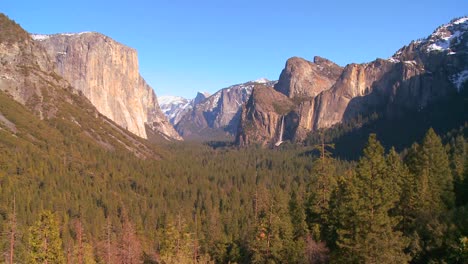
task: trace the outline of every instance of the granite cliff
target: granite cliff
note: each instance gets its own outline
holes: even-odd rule
[[[57,68],[57,73],[70,83],[72,87],[82,92],[101,113],[126,129],[143,138],[147,138],[147,128],[167,139],[181,139],[177,133],[161,111],[154,91],[139,74],[137,52],[133,49],[119,43],[110,38],[99,33],[84,32],[75,34],[32,35],[33,39],[45,49]]]
[[[293,141],[303,141],[310,132],[326,128],[375,113],[386,118],[398,118],[410,111],[420,111],[432,104],[459,93],[466,85],[468,78],[468,17],[463,17],[441,26],[425,39],[414,41],[400,49],[389,59],[377,59],[369,63],[351,64],[341,67],[326,59],[317,57],[311,62],[295,57],[288,60],[278,82],[274,88],[257,95],[243,108],[237,134],[237,143],[241,145],[254,142],[273,145],[277,141],[278,130],[284,128],[284,138]],[[273,118],[267,118],[262,114],[258,114],[258,108],[266,109],[265,104],[275,104],[276,99],[258,100],[259,95],[267,97],[278,92],[287,97],[292,104],[289,111]],[[253,129],[251,124],[260,124]],[[263,102],[258,106],[258,102]]]
[[[28,142],[45,153],[49,151],[54,152],[58,149],[50,149],[48,143],[52,142],[61,146],[70,144],[70,140],[79,140],[84,145],[91,148],[98,147],[106,151],[122,151],[131,153],[141,158],[155,158],[159,157],[145,140],[120,127],[114,122],[100,113],[80,91],[71,86],[69,82],[56,73],[56,65],[49,57],[44,48],[31,38],[30,34],[4,15],[0,13],[0,101],[0,130],[5,137],[13,138],[22,144]],[[77,157],[65,156],[70,153],[64,153],[64,159],[71,160]],[[73,139],[68,138],[71,133]]]

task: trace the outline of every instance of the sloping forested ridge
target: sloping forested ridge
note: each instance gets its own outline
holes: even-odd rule
[[[280,150],[270,150],[253,147],[244,149],[212,148],[202,145],[178,144],[159,147],[164,154],[161,160],[140,159],[124,149],[105,150],[61,119],[39,120],[25,108],[2,94],[1,113],[4,118],[14,123],[14,129],[5,122],[0,123],[0,209],[1,243],[6,263],[9,263],[10,245],[13,240],[14,261],[18,263],[86,263],[207,263],[211,261],[219,263],[344,263],[426,263],[430,261],[460,263],[467,260],[467,166],[465,127],[444,137],[444,143],[431,129],[422,141],[399,154],[392,150],[384,150],[376,138],[371,136],[360,160],[356,164],[333,159],[325,146],[318,151],[287,145]],[[56,241],[45,250],[42,243],[45,235]]]

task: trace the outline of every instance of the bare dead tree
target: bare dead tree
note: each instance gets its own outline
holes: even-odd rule
[[[14,195],[13,202],[13,211],[10,218],[10,239],[9,262],[11,264],[13,264],[14,258],[14,254],[16,235],[17,222],[16,213],[16,200]]]
[[[77,258],[78,256],[78,264],[83,264],[83,228],[82,223],[80,218],[78,218],[75,223],[75,229],[77,237],[78,247]]]

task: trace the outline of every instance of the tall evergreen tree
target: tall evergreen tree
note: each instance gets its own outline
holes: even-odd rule
[[[415,213],[417,200],[416,191],[416,177],[411,173],[394,148],[392,148],[386,158],[387,166],[387,170],[389,181],[393,182],[394,191],[398,194],[398,197],[395,208],[391,213],[392,216],[399,217],[399,223],[397,229],[402,232],[405,236],[409,236],[413,230],[411,229],[414,224],[416,218]],[[417,150],[419,146],[416,143],[411,149]],[[409,153],[406,157],[410,157]]]
[[[312,177],[309,183],[306,203],[307,223],[312,234],[313,239],[318,242],[329,239],[329,234],[328,230],[330,197],[337,184],[335,177],[335,166],[334,161],[331,156],[331,152],[326,148],[333,148],[334,146],[330,144],[325,144],[324,140],[324,136],[322,133],[322,143],[315,147],[320,153],[320,157],[313,162],[312,173]]]
[[[468,149],[468,145],[465,140],[463,136],[458,136],[452,140],[450,145],[451,147],[451,166],[454,178],[454,187],[456,198],[456,205],[464,205],[468,203],[468,189],[467,180],[465,177],[466,170],[468,169],[468,154],[467,156]]]
[[[249,248],[252,255],[251,263],[299,263],[303,259],[304,245],[303,240],[294,241],[293,234],[294,229],[292,224],[290,215],[288,211],[288,200],[285,195],[278,191],[272,191],[271,195],[261,210],[260,208],[257,226],[256,225],[255,235],[250,242]]]
[[[390,180],[383,148],[376,138],[375,134],[371,134],[364,152],[364,156],[360,160],[356,169],[356,174],[350,183],[344,186],[345,190],[345,195],[342,203],[338,205],[341,219],[349,219],[350,223],[345,223],[340,226],[337,231],[338,237],[337,246],[349,254],[355,257],[354,262],[373,263],[403,263],[408,261],[408,258],[403,251],[405,243],[401,233],[394,230],[397,224],[398,220],[390,215],[390,211],[395,208],[396,201],[398,200],[398,194],[395,190],[394,183]]]
[[[407,162],[409,168],[414,175],[414,212],[413,210],[414,220],[407,232],[411,239],[410,250],[415,262],[421,263],[425,263],[444,258],[443,257],[448,237],[449,228],[448,223],[448,210],[454,207],[455,197],[453,190],[453,179],[449,164],[448,156],[440,138],[433,129],[429,129],[425,136],[421,145],[415,149],[414,147],[408,155]]]
[[[63,255],[62,246],[62,241],[60,237],[58,224],[53,213],[49,211],[45,211],[40,214],[39,218],[30,229],[29,246],[29,263],[36,264],[58,264],[65,263],[65,259]]]
[[[289,211],[292,223],[293,229],[293,235],[295,240],[301,239],[305,239],[307,232],[307,226],[305,220],[305,216],[303,204],[300,202],[298,197],[296,191],[293,190],[289,201]]]
[[[435,132],[431,127],[426,134],[422,144],[417,154],[415,162],[413,165],[414,171],[418,178],[418,191],[419,209],[427,212],[440,213],[454,206],[453,179],[450,169],[448,156],[439,136]]]

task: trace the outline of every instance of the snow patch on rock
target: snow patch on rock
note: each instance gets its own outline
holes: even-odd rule
[[[258,79],[252,82],[263,84],[267,84],[265,83],[271,82],[267,79],[265,78],[262,78]]]
[[[31,36],[33,40],[35,40],[40,41],[45,40],[50,38],[50,35],[36,34],[32,34]]]
[[[468,79],[468,69],[466,69],[461,72],[457,74],[452,75],[450,78],[450,79],[457,89],[459,91],[461,90],[462,86]]]
[[[55,35],[64,36],[78,36],[84,34],[92,33],[93,32],[86,31],[85,32],[73,33],[68,33],[50,34],[51,35],[43,34],[31,34],[32,39],[37,41],[41,41],[49,39],[50,37]]]

